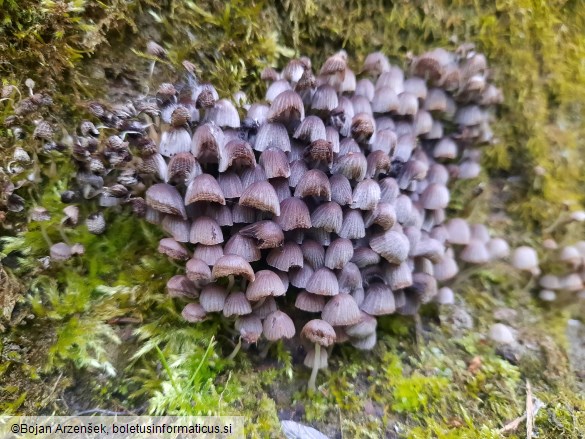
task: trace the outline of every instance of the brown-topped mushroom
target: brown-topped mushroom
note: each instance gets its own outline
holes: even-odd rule
[[[314,319],[305,324],[301,332],[301,336],[314,344],[314,350],[312,368],[312,372],[308,384],[309,391],[314,391],[316,378],[319,369],[323,366],[321,360],[321,346],[326,348],[333,345],[336,340],[336,333],[332,326],[326,321],[318,319]]]

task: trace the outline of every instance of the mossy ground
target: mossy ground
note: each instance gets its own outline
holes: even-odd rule
[[[67,160],[53,157],[61,172],[57,176],[46,162],[42,183],[23,196],[51,210],[52,222],[8,230],[2,244],[4,289],[11,311],[1,322],[7,328],[0,336],[0,411],[7,414],[72,413],[100,408],[116,412],[186,414],[234,414],[246,416],[248,437],[278,437],[280,418],[311,424],[333,437],[500,438],[499,429],[525,411],[526,383],[531,382],[533,394],[546,404],[535,419],[539,438],[582,437],[585,431],[585,401],[568,357],[567,318],[581,318],[583,310],[544,307],[532,298],[527,279],[500,265],[469,272],[454,285],[459,301],[450,308],[429,307],[423,314],[423,331],[417,336],[413,320],[393,316],[380,321],[379,344],[371,354],[346,347],[336,347],[328,370],[319,374],[317,393],[308,395],[304,386],[309,374],[294,346],[274,345],[265,361],[257,348],[226,361],[235,340],[219,319],[192,327],[181,320],[178,305],[164,295],[165,280],[180,269],[155,252],[159,231],[122,213],[109,212],[107,234],[96,238],[79,228],[63,231],[69,241],[85,244],[86,255],[41,272],[35,259],[47,254],[48,241],[60,241],[58,192],[67,187]],[[267,2],[169,1],[157,6],[149,2],[56,2],[44,0],[21,2],[0,1],[5,13],[0,30],[0,46],[8,63],[0,63],[3,83],[20,83],[29,76],[56,95],[54,115],[72,128],[85,116],[80,102],[89,98],[145,91],[148,58],[140,51],[151,37],[169,49],[169,60],[156,74],[172,76],[172,68],[185,59],[195,62],[203,79],[214,83],[223,95],[244,88],[252,99],[265,91],[258,74],[264,65],[281,66],[290,55],[308,54],[316,64],[343,46],[357,67],[369,50],[383,50],[402,65],[407,51],[417,53],[435,46],[455,47],[457,42],[472,41],[486,54],[506,98],[493,129],[501,141],[486,150],[487,173],[478,181],[454,188],[453,213],[489,223],[494,233],[506,235],[513,244],[537,244],[547,236],[565,244],[584,232],[575,225],[547,231],[562,211],[582,208],[583,186],[585,72],[583,68],[585,16],[577,1],[508,0],[472,3],[460,1],[399,2],[389,9],[382,2],[344,1]],[[505,307],[518,310],[512,325],[519,330],[521,358],[513,364],[483,336],[494,319],[494,311]],[[4,161],[16,142],[0,130]],[[526,437],[522,426],[507,436]],[[472,329],[461,324],[469,314],[473,319]],[[27,48],[27,57],[16,56]]]

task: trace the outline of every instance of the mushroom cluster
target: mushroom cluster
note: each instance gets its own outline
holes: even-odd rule
[[[2,228],[9,229],[14,228],[15,222],[5,220],[9,213],[22,213],[25,208],[25,199],[16,193],[17,190],[40,180],[40,168],[37,154],[66,149],[62,142],[54,141],[54,125],[48,121],[51,113],[52,98],[47,92],[37,92],[35,83],[30,78],[23,81],[29,95],[24,93],[14,84],[4,84],[0,89],[0,110],[3,114],[2,125],[8,130],[4,133],[9,142],[3,146],[4,151],[10,152],[0,157],[0,221]],[[33,145],[34,150],[27,150],[27,144]]]
[[[449,179],[472,179],[480,173],[481,146],[491,143],[490,108],[501,101],[501,92],[489,82],[486,58],[467,44],[454,53],[439,48],[411,59],[407,72],[394,65],[380,52],[367,55],[358,79],[349,66],[345,50],[332,55],[315,73],[309,58],[291,59],[281,72],[267,67],[261,74],[267,85],[265,100],[248,105],[244,93],[222,100],[212,85],[198,82],[188,61],[182,82],[160,84],[156,95],[116,105],[93,102],[87,107],[109,133],[104,137],[92,122],[83,122],[72,152],[78,167],[77,190],[63,193],[63,201],[97,197],[102,208],[125,204],[152,223],[159,224],[168,236],[160,241],[158,251],[185,265],[185,274],[173,276],[166,285],[170,296],[187,300],[182,316],[189,322],[200,322],[213,312],[232,320],[244,343],[292,338],[298,331],[309,347],[305,363],[315,371],[327,365],[328,347],[347,341],[358,349],[371,350],[376,342],[376,317],[396,313],[413,316],[421,305],[437,297],[440,285],[458,274],[457,259],[476,265],[508,255],[508,246],[502,239],[492,239],[484,225],[470,225],[460,217],[446,221],[446,210],[450,200]],[[103,216],[97,213],[95,233],[104,229]],[[438,300],[448,302],[453,293],[443,289]]]
[[[557,270],[558,274],[546,273],[541,276],[538,281],[540,289],[538,296],[541,300],[548,302],[553,302],[559,299],[559,295],[564,300],[574,301],[574,298],[581,300],[585,299],[585,241],[578,241],[576,244],[564,246],[558,250],[555,244],[550,249],[550,243],[548,250],[552,252],[554,259],[561,268]]]

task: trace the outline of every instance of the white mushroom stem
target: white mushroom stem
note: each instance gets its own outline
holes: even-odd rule
[[[156,62],[156,60],[152,60],[149,71],[149,75],[148,77],[149,81],[151,80],[153,75]]]
[[[235,284],[235,280],[233,275],[229,275],[228,278],[228,284],[226,288],[227,292],[231,292]]]
[[[257,309],[263,305],[266,299],[266,297],[264,297],[262,298],[256,302],[255,302],[253,306],[252,305],[253,310]],[[243,288],[243,291],[245,291],[245,288]]]
[[[308,383],[308,387],[309,391],[314,392],[316,389],[316,379],[319,368],[319,364],[321,357],[320,352],[321,346],[317,343],[315,343],[315,349],[313,367],[310,378]]]
[[[233,360],[238,353],[241,347],[242,343],[242,337],[240,336],[238,340],[238,342],[231,354],[227,357],[227,360]]]

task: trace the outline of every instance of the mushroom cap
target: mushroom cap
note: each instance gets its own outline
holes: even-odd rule
[[[363,350],[369,350],[373,349],[376,343],[377,339],[376,331],[363,338],[352,338],[350,339],[352,346],[358,349]]]
[[[331,189],[330,182],[325,173],[318,169],[311,169],[306,172],[296,186],[294,196],[300,198],[312,196],[317,197],[321,197],[328,201],[331,201]]]
[[[238,232],[242,235],[256,239],[258,249],[270,249],[280,247],[284,240],[284,235],[282,229],[276,222],[268,220],[259,221],[244,227]]]
[[[193,256],[204,261],[207,265],[212,266],[223,256],[223,249],[221,245],[212,245],[210,246],[201,244],[197,244],[194,249]]]
[[[203,260],[193,257],[187,261],[186,266],[186,274],[188,279],[193,282],[197,284],[202,285],[207,284],[211,279],[211,271],[209,267]]]
[[[261,253],[255,244],[254,240],[250,238],[243,236],[237,232],[236,234],[232,235],[224,247],[224,254],[231,254],[240,256],[249,262],[257,261],[261,259]]]
[[[219,244],[224,242],[223,233],[219,224],[212,218],[205,216],[201,216],[196,218],[191,225],[189,237],[189,241],[195,244],[199,243],[210,246]]]
[[[277,310],[277,305],[275,299],[271,296],[267,296],[264,300],[254,304],[253,311],[253,315],[254,315],[261,319],[265,319],[270,314]]]
[[[224,147],[219,162],[219,172],[225,172],[228,168],[237,164],[246,167],[254,167],[256,164],[256,160],[251,145],[246,141],[239,139],[235,139],[229,141]]]
[[[316,228],[321,228],[328,232],[339,233],[341,229],[343,220],[343,215],[341,207],[335,201],[331,201],[319,205],[311,214],[310,218],[312,226]]]
[[[217,284],[208,284],[202,289],[200,294],[199,301],[203,308],[208,312],[220,312],[223,310],[226,298],[227,298],[228,294],[227,290],[222,286]]]
[[[361,181],[365,178],[367,171],[367,160],[363,153],[359,152],[350,152],[348,153],[337,157],[333,164],[332,171],[333,174],[341,174],[349,180]]]
[[[227,297],[224,304],[223,311],[224,316],[226,317],[246,315],[252,313],[252,308],[250,303],[243,292],[231,292]]]
[[[260,210],[269,212],[277,216],[280,215],[281,210],[279,200],[274,188],[268,181],[259,181],[249,185],[243,192],[239,200],[239,204],[243,206],[252,207]]]
[[[459,245],[467,245],[471,238],[471,231],[467,221],[461,218],[453,218],[445,224],[448,234],[448,242],[452,244]]]
[[[189,251],[179,243],[175,240],[171,238],[164,238],[159,241],[158,252],[167,256],[172,259],[181,260],[188,260],[190,257]]]
[[[352,199],[351,208],[369,211],[376,208],[381,198],[381,192],[379,184],[375,180],[368,178],[357,183],[352,195]]]
[[[356,324],[345,327],[345,331],[347,335],[353,338],[364,338],[368,336],[376,331],[377,323],[377,319],[374,317],[362,311],[360,321]]]
[[[284,338],[290,339],[294,336],[296,331],[293,322],[289,316],[280,310],[277,310],[268,315],[265,319],[263,325],[263,333],[267,340],[274,341]]]
[[[148,206],[160,212],[166,213],[179,216],[186,220],[187,217],[185,207],[182,197],[178,191],[174,186],[164,183],[153,184],[146,192],[145,199]]]
[[[281,296],[286,294],[286,290],[279,276],[271,270],[262,270],[255,273],[255,279],[247,286],[246,295],[247,299],[251,301],[257,301],[268,296]]]
[[[404,288],[411,286],[413,282],[412,276],[412,272],[407,262],[405,261],[398,265],[388,264],[385,270],[384,275],[386,283],[395,294],[400,291]],[[397,302],[396,307],[400,306]]]
[[[334,296],[326,303],[322,313],[322,319],[334,326],[344,326],[356,324],[361,318],[361,314],[358,306],[353,297],[347,294],[341,293]]]
[[[323,320],[317,319],[313,319],[305,324],[301,331],[301,336],[307,339],[313,343],[316,343],[322,346],[327,347],[332,346],[336,340],[336,336],[334,328],[330,324]]]
[[[234,204],[231,211],[232,215],[232,219],[234,224],[247,224],[254,223],[256,217],[256,213],[254,209],[250,207],[243,206],[239,204]]]
[[[271,102],[275,100],[277,96],[278,96],[285,91],[291,90],[291,86],[287,80],[279,75],[276,71],[271,72],[264,70],[262,79],[267,81],[267,77],[270,76],[272,82],[269,86],[265,96],[266,101]],[[268,114],[269,106],[266,109],[266,118]]]
[[[515,249],[512,254],[511,263],[516,269],[524,271],[528,271],[534,273],[540,272],[538,265],[538,256],[535,250],[531,247],[526,246],[522,246]]]
[[[445,281],[453,278],[458,274],[459,270],[456,260],[452,257],[448,255],[444,255],[439,262],[435,263],[433,267],[433,274],[438,281]]]
[[[307,283],[306,288],[307,292],[314,294],[325,296],[336,296],[339,292],[339,287],[337,277],[333,271],[325,267],[321,267],[315,271]]]
[[[433,183],[428,185],[426,189],[423,192],[420,199],[423,207],[426,209],[431,210],[444,209],[448,206],[450,198],[450,193],[446,186],[437,183]]]
[[[487,228],[484,224],[473,224],[470,226],[471,234],[472,238],[480,240],[482,242],[487,245],[490,240],[491,239],[489,230]]]
[[[169,180],[179,183],[187,183],[196,176],[202,173],[201,167],[195,157],[189,152],[182,152],[173,156],[169,162],[167,171]]]
[[[228,254],[221,257],[217,260],[212,270],[212,276],[214,280],[232,275],[237,276],[241,276],[245,278],[249,281],[254,281],[255,277],[253,269],[245,259],[237,255]]]
[[[63,261],[69,259],[72,255],[71,247],[62,241],[51,246],[50,251],[50,255],[51,259],[58,261]]]
[[[490,258],[489,252],[485,244],[481,241],[477,239],[472,238],[467,246],[463,250],[460,255],[460,257],[463,261],[475,264],[483,264],[489,262]]]
[[[499,259],[508,257],[510,253],[510,249],[507,241],[501,238],[491,238],[487,244],[487,248],[491,258],[494,259]]]
[[[235,325],[235,329],[239,331],[242,338],[248,343],[256,343],[259,339],[262,334],[263,328],[261,319],[257,316],[253,314],[248,315],[240,316],[236,319]]]
[[[583,282],[580,276],[576,273],[573,273],[563,276],[559,279],[561,289],[568,291],[578,291],[583,289]]]
[[[200,304],[196,303],[188,303],[184,308],[181,314],[185,320],[191,323],[197,323],[203,321],[206,317],[206,313],[204,308]]]
[[[493,341],[497,343],[504,344],[511,344],[515,342],[515,337],[513,333],[511,328],[504,324],[500,323],[497,323],[492,325],[489,331],[489,338]]]
[[[287,124],[296,121],[305,119],[303,102],[300,96],[295,92],[291,90],[286,90],[276,96],[276,97],[272,102],[268,115],[268,122],[279,122]]]
[[[261,182],[265,182],[267,179],[264,169],[261,165],[255,165],[257,166],[245,168],[241,173],[240,177],[244,188],[248,188],[251,184]]]
[[[364,300],[361,305],[361,309],[368,314],[377,316],[382,315],[386,315],[394,313],[395,309],[395,305],[394,296],[389,287],[383,284],[377,283],[369,286]]]
[[[546,302],[552,302],[556,301],[557,295],[554,291],[544,289],[539,292],[539,296],[538,297],[542,300]]]
[[[560,260],[564,262],[568,262],[577,266],[581,264],[582,257],[577,247],[570,245],[562,248],[559,256]]]
[[[437,295],[435,299],[436,302],[442,305],[450,305],[455,303],[455,299],[453,290],[448,287],[444,287],[439,289]]]
[[[338,280],[339,288],[340,292],[345,293],[350,293],[354,290],[358,288],[362,288],[363,285],[361,273],[359,268],[354,262],[349,262],[344,265],[338,275]]]
[[[439,159],[453,159],[457,158],[458,154],[458,145],[454,140],[449,137],[444,137],[436,144],[433,150],[433,157]]]
[[[436,295],[438,290],[437,286],[437,282],[435,278],[431,275],[427,273],[423,272],[417,272],[413,274],[413,284],[410,289],[410,291],[414,292],[418,301],[423,304],[431,301]]]
[[[235,172],[231,171],[227,171],[225,172],[219,173],[217,180],[220,188],[226,199],[230,199],[239,198],[243,191],[243,186],[240,178]]]
[[[341,269],[353,258],[354,251],[352,242],[348,239],[342,238],[338,238],[330,244],[325,253],[325,259],[324,263],[327,268],[334,269]]]
[[[365,226],[361,212],[357,210],[350,209],[345,211],[343,218],[341,230],[338,233],[340,237],[348,239],[361,239],[366,235]]]
[[[225,199],[222,191],[216,179],[212,176],[208,174],[200,174],[193,179],[188,185],[185,197],[185,204],[188,205],[195,202],[200,201],[214,202],[225,206]]]
[[[305,118],[299,125],[296,129],[293,135],[293,138],[310,143],[316,140],[321,139],[326,139],[326,130],[325,126],[323,122],[318,116],[310,115]]]
[[[559,277],[554,275],[548,274],[546,274],[539,279],[539,285],[543,288],[549,290],[557,290],[561,288],[561,283]]]
[[[325,254],[325,250],[324,246],[320,243],[310,239],[305,239],[301,246],[302,253],[305,261],[315,270],[320,268],[324,266]]]
[[[207,109],[204,120],[206,122],[213,122],[216,126],[224,128],[240,128],[240,119],[237,110],[231,101],[224,99],[220,99],[211,107]]]
[[[290,164],[291,173],[289,179],[289,184],[292,188],[296,187],[301,180],[303,176],[308,170],[307,164],[304,160],[300,159],[298,160],[293,160]]]
[[[183,275],[175,275],[168,280],[166,286],[168,293],[170,297],[197,298],[198,294],[197,288],[193,282]]]
[[[297,296],[295,303],[295,307],[301,310],[306,312],[313,313],[321,312],[325,305],[325,300],[324,296],[309,293],[305,291],[301,291]]]
[[[314,272],[313,268],[309,264],[305,263],[303,267],[297,268],[292,268],[289,272],[290,283],[294,286],[298,288],[305,288],[308,281]]]
[[[291,197],[280,202],[279,212],[274,221],[281,227],[283,231],[288,231],[296,229],[306,229],[311,228],[311,218],[309,210],[306,204],[302,199],[295,197]]]
[[[341,174],[334,174],[329,178],[331,189],[331,200],[342,206],[352,203],[352,190],[351,185],[347,177]]]
[[[354,249],[354,250],[351,262],[355,264],[357,267],[362,268],[372,265],[376,265],[380,263],[380,255],[370,248],[368,247],[358,247]]]
[[[389,262],[395,264],[399,264],[407,259],[410,248],[410,244],[406,236],[402,233],[391,230],[373,237],[369,242],[370,246],[375,252],[379,254]]]
[[[265,150],[260,154],[259,163],[264,169],[267,178],[269,179],[281,177],[288,178],[291,173],[290,165],[286,154],[283,150],[272,147]]]
[[[299,245],[288,240],[281,248],[275,248],[270,251],[267,256],[266,259],[267,264],[282,271],[288,272],[291,267],[303,267],[303,257],[301,249]]]
[[[185,220],[178,216],[174,215],[166,214],[163,218],[161,224],[162,229],[172,236],[176,241],[185,243],[189,241],[189,232],[191,224],[190,224],[189,220]]]
[[[261,152],[271,147],[277,148],[287,152],[291,152],[291,143],[285,126],[279,123],[273,123],[269,122],[262,125],[259,130],[254,143],[254,150]]]

